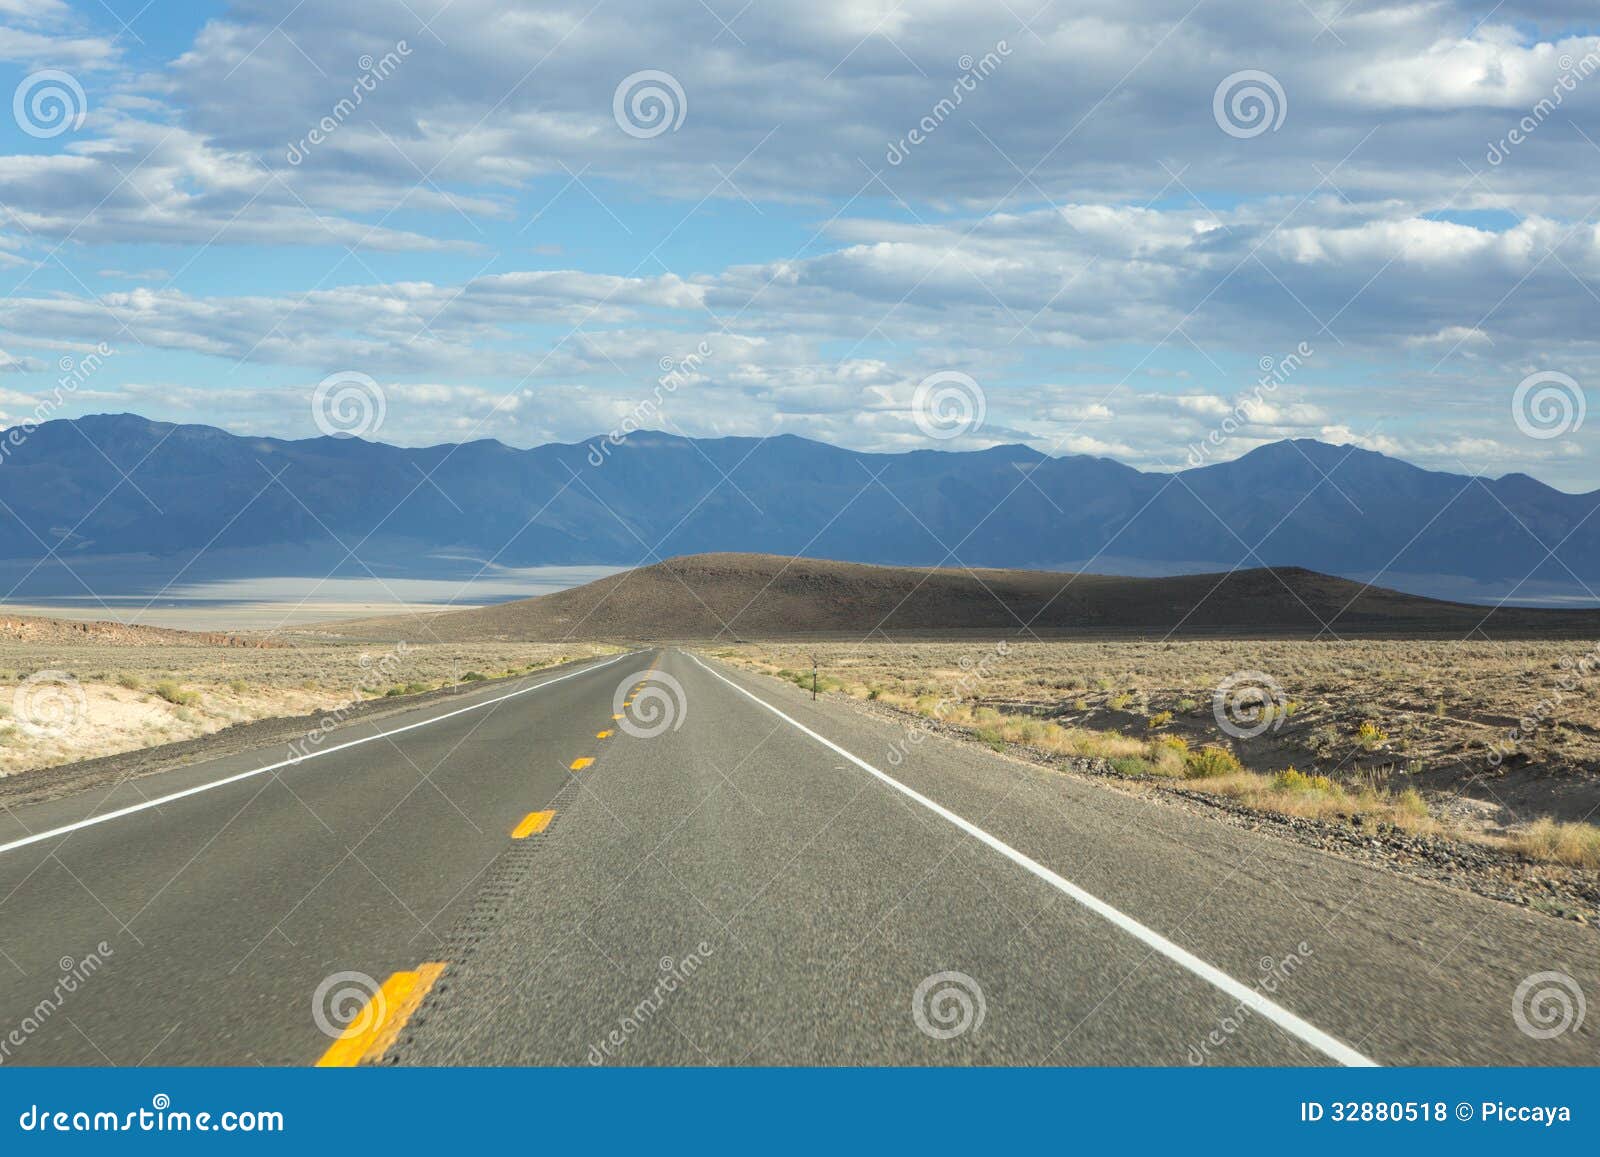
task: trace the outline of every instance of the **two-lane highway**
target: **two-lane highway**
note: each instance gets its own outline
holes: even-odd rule
[[[115,955],[38,1022],[6,1059],[14,1063],[393,1062],[416,1064],[1128,1064],[1595,1063],[1595,1024],[1544,1037],[1520,1028],[1513,1001],[1528,977],[1557,973],[1592,996],[1600,990],[1600,939],[1593,930],[1387,873],[906,727],[670,648],[577,666],[416,713],[330,736],[327,754],[0,851],[1,1039],[49,994],[61,968],[106,941]],[[18,839],[271,765],[267,752],[131,782],[112,800],[71,797],[10,815]],[[324,1032],[347,971],[387,982],[339,1042]]]
[[[1594,1063],[1594,1025],[1545,1041],[1518,1031],[1511,998],[1527,975],[1557,969],[1593,993],[1600,984],[1594,931],[1364,867],[997,756],[977,745],[920,734],[718,663],[669,651],[658,667],[681,691],[681,725],[615,749],[578,793],[542,850],[536,884],[507,897],[498,922],[453,968],[452,985],[428,999],[394,1054],[404,1063],[1119,1064]]]

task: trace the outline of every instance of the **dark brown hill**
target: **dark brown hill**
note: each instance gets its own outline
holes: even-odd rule
[[[348,635],[456,641],[490,639],[541,641],[568,639],[700,640],[798,637],[930,636],[973,632],[1052,635],[1101,634],[1282,634],[1479,636],[1600,636],[1600,612],[1499,609],[1425,599],[1296,568],[1257,569],[1167,578],[1137,578],[1039,571],[934,569],[878,566],[753,554],[705,554],[672,559],[543,597],[426,617],[432,635],[411,618],[366,619],[321,627]]]

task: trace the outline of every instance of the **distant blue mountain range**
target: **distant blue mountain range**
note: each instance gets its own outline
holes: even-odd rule
[[[1142,472],[1107,459],[1084,456],[1049,457],[1019,444],[972,452],[861,453],[797,437],[690,439],[640,431],[616,446],[600,442],[515,449],[493,440],[411,449],[352,439],[278,440],[120,414],[48,422],[9,443],[0,465],[0,557],[8,574],[43,558],[106,575],[152,563],[167,573],[278,576],[343,562],[343,572],[422,576],[443,565],[514,567],[562,564],[632,565],[678,555],[722,550],[788,554],[871,563],[1086,570],[1139,575],[1189,573],[1268,565],[1298,566],[1426,595],[1535,601],[1583,598],[1600,585],[1600,491],[1569,495],[1519,473],[1492,480],[1426,470],[1378,453],[1304,439],[1265,445],[1233,461],[1172,473]]]

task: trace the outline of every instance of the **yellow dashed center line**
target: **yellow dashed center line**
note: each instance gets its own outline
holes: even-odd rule
[[[515,839],[523,839],[527,837],[544,831],[549,825],[556,814],[554,810],[534,811],[525,816],[511,832],[511,837]]]
[[[636,684],[629,693],[629,697],[620,704],[625,711],[633,705],[634,698],[648,686],[648,680]],[[603,739],[613,737],[616,731],[609,729],[596,732],[596,739]],[[647,669],[647,673],[655,670],[665,653],[660,651]],[[572,766],[572,770],[577,770],[592,763],[593,759],[583,759],[575,762]],[[625,720],[626,716],[622,713],[616,713],[611,716],[612,722],[620,722]]]
[[[570,766],[570,770],[575,771],[582,770],[592,765],[596,761],[591,757],[581,757],[574,760]]]
[[[446,967],[444,962],[429,962],[420,965],[414,970],[395,973],[388,978],[351,1023],[316,1063],[318,1067],[348,1067],[381,1059]]]

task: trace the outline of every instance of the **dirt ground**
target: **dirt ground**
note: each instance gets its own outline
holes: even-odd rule
[[[716,648],[710,652],[809,687],[814,661],[821,688],[967,729],[998,748],[1017,743],[1055,752],[1106,758],[1127,774],[1228,796],[1267,810],[1317,818],[1367,815],[1388,823],[1510,842],[1537,857],[1600,867],[1600,650],[1593,641],[1211,640],[1080,642],[1005,641],[990,643],[754,643]]]
[[[37,631],[27,638],[0,636],[0,777],[175,742],[255,720],[312,715],[362,701],[419,694],[446,686],[505,676],[615,650],[602,644],[468,643],[379,645],[278,636],[241,645],[237,638],[169,633],[174,641],[148,642],[161,634],[79,634],[73,631]]]

